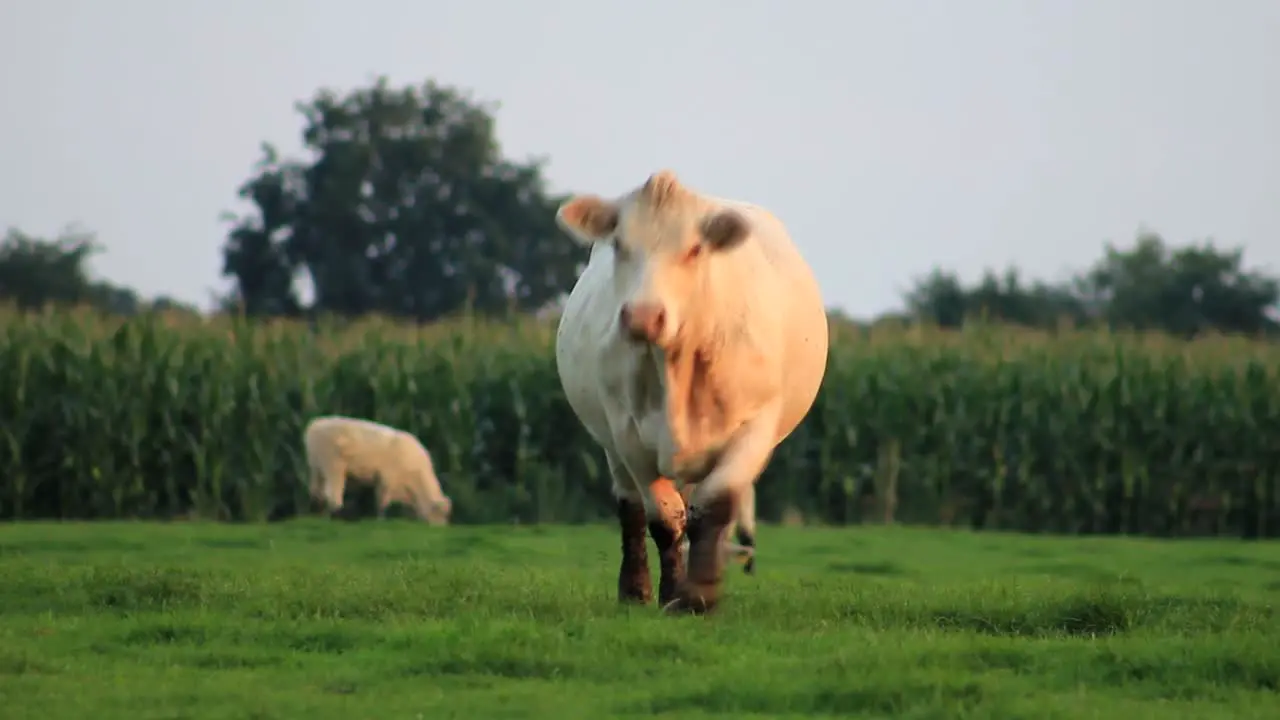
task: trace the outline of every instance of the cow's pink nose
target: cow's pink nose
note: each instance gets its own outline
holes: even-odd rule
[[[661,337],[666,321],[665,309],[661,305],[644,303],[639,304],[624,304],[621,309],[619,318],[622,331],[632,339],[638,341],[656,342]]]

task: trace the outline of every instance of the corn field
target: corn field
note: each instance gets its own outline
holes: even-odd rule
[[[508,324],[464,320],[417,329],[374,319],[346,325],[143,316],[128,320],[65,311],[0,317],[0,516],[13,519],[205,519],[258,521],[311,513],[301,435],[305,423],[316,414],[344,414],[372,419],[413,432],[432,453],[458,523],[588,522],[615,516],[603,455],[586,436],[563,398],[554,367],[554,326],[530,321]],[[898,522],[1040,532],[1265,537],[1280,534],[1280,348],[1235,338],[1212,338],[1186,343],[1160,337],[1065,330],[1051,334],[982,328],[948,334],[924,329],[861,331],[837,327],[823,392],[805,423],[781,445],[757,486],[760,518],[775,521],[785,512],[823,523]]]

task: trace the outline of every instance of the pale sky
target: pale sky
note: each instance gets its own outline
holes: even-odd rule
[[[230,286],[220,278],[223,210],[240,209],[234,191],[249,175],[264,140],[295,153],[302,124],[292,105],[324,86],[347,91],[384,73],[396,85],[432,78],[499,102],[498,133],[507,157],[547,156],[553,190],[616,194],[639,184],[653,171],[668,167],[700,190],[763,204],[778,214],[816,270],[828,304],[865,317],[896,307],[912,278],[940,265],[974,281],[984,268],[1017,264],[1028,276],[1054,280],[1099,258],[1104,240],[1128,244],[1143,226],[1177,243],[1211,238],[1225,246],[1245,246],[1245,264],[1280,272],[1280,3],[1275,0],[690,0],[530,0],[427,1],[235,0],[172,2],[157,0],[11,0],[0,9],[0,225],[50,237],[72,222],[95,232],[108,251],[93,263],[97,274],[150,295],[163,293],[206,306],[210,291]]]

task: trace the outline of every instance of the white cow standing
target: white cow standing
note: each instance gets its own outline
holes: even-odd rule
[[[557,333],[556,364],[569,404],[606,456],[618,505],[622,536],[619,600],[649,602],[652,592],[646,553],[646,524],[660,554],[659,600],[667,611],[707,612],[717,605],[724,573],[726,533],[741,503],[746,502],[775,447],[794,430],[813,405],[827,365],[828,323],[817,282],[780,221],[763,208],[704,195],[682,184],[672,172],[653,174],[644,185],[612,201],[588,194],[571,198],[556,213],[560,227],[591,249],[590,261],[567,300]],[[658,499],[668,479],[695,486],[688,509]],[[688,571],[684,572],[680,543],[686,533],[689,542]]]

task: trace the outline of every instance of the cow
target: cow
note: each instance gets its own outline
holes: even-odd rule
[[[673,171],[653,173],[644,184],[613,200],[590,194],[573,196],[559,207],[555,221],[569,236],[590,249],[589,260],[566,301],[557,330],[555,363],[568,402],[592,439],[604,450],[623,539],[618,591],[619,601],[647,603],[652,599],[645,531],[652,537],[660,557],[659,601],[666,613],[707,613],[719,605],[725,564],[724,540],[741,504],[776,448],[799,424],[814,403],[826,369],[829,339],[825,307],[815,278],[780,220],[763,207],[707,195],[682,183]],[[667,508],[657,501],[659,485],[674,480],[694,486],[687,506]],[[690,545],[686,564],[679,547],[686,536]]]
[[[372,421],[342,416],[320,416],[307,423],[303,437],[309,475],[309,488],[312,498],[323,501],[329,513],[342,509],[345,485],[348,476],[360,482],[376,485],[378,517],[383,519],[391,502],[402,502],[412,507],[419,518],[431,525],[448,525],[453,505],[442,489],[429,454],[413,434]]]

